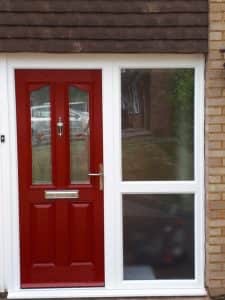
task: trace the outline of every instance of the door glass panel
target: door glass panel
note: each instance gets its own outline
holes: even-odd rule
[[[51,130],[50,95],[50,87],[45,85],[44,87],[38,88],[34,90],[30,93],[31,117],[32,155],[32,184],[50,184],[52,181],[52,174],[51,141]]]
[[[123,196],[123,239],[124,251],[123,255],[124,259],[124,280],[143,280],[166,279],[194,279],[195,276],[194,271],[194,194],[160,194],[154,195],[150,194],[132,195],[127,194]]]
[[[89,121],[89,96],[88,92],[77,87],[71,86],[69,89],[69,105],[70,127],[70,171],[71,183],[88,183],[89,179],[88,172],[89,174],[90,152],[90,144]]]
[[[194,69],[123,69],[121,73],[121,93],[122,97],[121,101],[122,127],[122,174],[123,180],[128,180],[132,181],[139,180],[194,180],[194,157],[193,153],[194,145]]]

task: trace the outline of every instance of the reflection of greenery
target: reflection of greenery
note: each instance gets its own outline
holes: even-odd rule
[[[89,172],[89,138],[87,135],[86,137],[82,139],[78,139],[73,141],[70,146],[71,164],[70,163],[71,169],[71,181],[74,182],[78,181],[79,182],[88,182],[89,180],[88,174]]]
[[[177,140],[169,138],[168,139],[154,138],[148,135],[144,135],[142,136],[135,136],[127,138],[123,137],[122,152],[123,174],[123,180],[128,180],[192,180],[193,176],[192,151],[191,151],[182,145],[177,146]]]
[[[193,152],[194,90],[194,69],[159,69],[157,70],[146,70],[146,80],[142,79],[142,84],[137,87],[137,93],[140,103],[144,102],[145,97],[149,105],[147,106],[143,104],[144,115],[139,114],[139,120],[133,116],[129,117],[122,111],[124,136],[123,141],[123,180],[193,180],[194,175]],[[126,130],[133,127],[134,133],[126,136]],[[130,76],[123,74],[122,88],[127,84],[124,80]],[[142,136],[135,136],[135,131],[141,133],[140,126],[143,126]],[[144,74],[143,70],[134,70],[138,74]],[[151,135],[146,132],[151,129]],[[165,114],[165,122],[162,115]],[[151,86],[149,91],[149,81]],[[132,97],[129,97],[130,103]],[[161,117],[163,123],[161,126]],[[123,95],[126,93],[122,90]],[[132,80],[135,74],[133,74]]]
[[[82,90],[75,87],[70,87],[69,91],[70,97],[70,102],[83,102],[88,104],[88,94],[87,92]]]
[[[49,86],[45,86],[31,92],[31,104],[32,106],[36,106],[45,105],[43,104],[49,105],[49,98],[50,90]]]
[[[37,184],[44,183],[52,183],[51,173],[52,173],[51,167],[52,163],[51,158],[51,147],[47,143],[42,145],[37,145],[33,146],[32,150],[32,181]],[[87,181],[88,179],[87,175],[89,170],[89,152],[88,138],[75,140],[71,143],[71,175],[72,181]]]
[[[193,130],[194,108],[194,69],[180,69],[175,72],[170,84],[171,88],[171,100],[173,112],[173,131],[179,142],[183,145],[193,147]]]
[[[32,151],[32,182],[37,184],[44,183],[51,183],[51,171],[52,173],[51,166],[52,162],[51,161],[51,150],[49,145],[43,145],[39,146],[33,146]]]

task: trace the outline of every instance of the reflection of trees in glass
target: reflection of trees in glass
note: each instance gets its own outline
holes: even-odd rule
[[[44,86],[42,87],[37,89],[31,92],[31,96],[30,97],[31,101],[31,105],[34,106],[49,105],[49,104],[50,86]]]
[[[121,101],[122,109],[127,111],[128,114],[137,114],[141,112],[141,109],[143,82],[145,79],[146,72],[148,75],[148,71],[142,70],[133,70],[123,69],[122,74],[122,97]]]
[[[173,111],[173,131],[179,142],[184,145],[191,147],[193,146],[193,135],[194,113],[194,69],[179,69],[181,70],[176,70],[172,78],[170,83],[171,87],[171,100]]]
[[[88,92],[80,89],[76,87],[70,87],[69,89],[70,107],[71,109],[82,112],[88,112],[88,104],[89,96]]]

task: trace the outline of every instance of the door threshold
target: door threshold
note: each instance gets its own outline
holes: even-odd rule
[[[56,298],[80,298],[111,297],[130,297],[163,296],[205,296],[208,294],[204,288],[188,289],[164,289],[160,288],[144,289],[120,289],[98,288],[58,288],[56,289],[35,289],[11,291],[8,292],[8,299],[33,299]]]

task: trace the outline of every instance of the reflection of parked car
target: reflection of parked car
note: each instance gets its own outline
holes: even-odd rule
[[[32,138],[32,142],[33,144],[42,143],[46,143],[49,141],[50,137],[50,127],[51,129],[50,120],[51,119],[50,112],[50,106],[47,104],[39,106],[34,106],[31,108]],[[88,128],[89,116],[88,112],[75,111],[70,106],[70,134],[73,136],[78,135],[82,135],[87,134]]]
[[[88,110],[88,106],[87,102],[80,101],[80,102],[78,101],[76,102],[70,102],[70,109],[74,110],[72,111],[83,112],[83,113],[86,112],[86,114]]]
[[[72,136],[79,135],[85,135],[88,133],[89,113],[87,112],[81,112],[70,109],[70,133]]]

